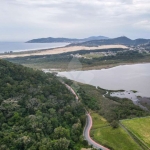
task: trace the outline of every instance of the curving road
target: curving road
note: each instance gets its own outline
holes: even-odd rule
[[[85,126],[83,134],[86,140],[88,141],[89,145],[91,145],[95,148],[101,150],[109,150],[109,149],[97,143],[93,140],[92,140],[90,136],[90,132],[92,125],[92,119],[89,113],[87,115],[86,126]]]
[[[67,88],[67,89],[71,91],[71,92],[75,97],[78,102],[79,100],[79,99],[77,95],[73,89],[68,85],[64,83],[64,84]]]
[[[95,148],[101,150],[109,150],[109,149],[97,143],[93,140],[92,140],[90,136],[90,132],[92,125],[92,119],[89,113],[87,113],[87,118],[85,127],[83,133],[83,135],[86,141],[87,140],[89,144],[90,145],[91,145]],[[74,96],[75,96],[77,101],[79,102],[79,99],[77,95],[73,89],[68,85],[62,82],[67,88],[67,89],[71,91]]]

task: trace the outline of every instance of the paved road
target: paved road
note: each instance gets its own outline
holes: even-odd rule
[[[87,113],[87,115],[86,126],[85,126],[83,134],[86,140],[88,141],[89,145],[91,145],[95,148],[101,150],[109,150],[109,149],[97,143],[93,140],[92,140],[90,136],[90,132],[92,125],[92,119],[89,113]],[[71,91],[74,96],[75,96],[77,101],[79,102],[79,99],[76,93],[75,92],[70,86],[64,83],[62,84],[65,84],[65,85],[68,89],[69,90]]]
[[[87,114],[87,116],[86,125],[83,133],[84,137],[88,142],[88,143],[94,147],[94,148],[102,150],[109,150],[109,149],[97,143],[93,140],[91,139],[90,134],[90,130],[92,126],[92,119],[90,115],[91,114]]]

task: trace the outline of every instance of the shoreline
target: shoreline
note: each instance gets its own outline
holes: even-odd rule
[[[109,91],[113,93],[117,93],[118,94],[120,92],[124,93],[125,92],[129,93],[133,93],[133,95],[131,94],[123,98],[127,98],[133,101],[133,102],[138,102],[140,103],[138,104],[139,106],[141,101],[141,103],[145,102],[149,104],[150,106],[150,95],[143,92],[140,92],[142,91],[136,89],[136,91],[133,89],[109,89],[103,88],[100,86],[96,86],[92,84],[88,83],[84,82],[86,83],[80,81],[76,79],[76,80],[69,78],[67,79],[69,79],[79,83],[84,84],[90,85],[96,87],[98,87],[105,90],[105,91]],[[55,71],[59,74],[57,75],[60,76],[67,78],[64,74],[63,76],[63,72],[66,73],[77,72],[76,74],[78,74],[78,71],[80,72],[81,71],[81,72],[88,71],[100,70],[102,69],[95,68],[90,70],[72,70],[66,71],[61,70]],[[117,67],[127,66],[136,65],[142,65],[147,64],[149,65],[150,63],[138,63],[134,64],[128,64],[120,65],[112,67],[112,68]],[[135,98],[132,96],[134,95],[136,96],[136,101],[135,100]],[[109,68],[101,68],[104,69],[111,69]],[[131,92],[126,92],[129,91]],[[116,97],[118,97],[117,95]]]
[[[141,62],[143,63],[139,62],[134,62],[136,63],[121,63],[115,64],[103,65],[95,66],[87,67],[83,67],[82,70],[80,69],[72,70],[59,68],[56,69],[59,70],[59,72],[65,72],[78,71],[86,71],[90,70],[88,71],[92,70],[96,70],[109,69],[121,66],[123,66],[130,65],[128,66],[132,65],[145,64],[150,64],[150,62]],[[52,68],[46,68],[48,69],[45,68],[43,69],[49,70],[54,69]],[[55,70],[56,68],[54,68]]]
[[[139,62],[135,63],[123,63],[115,64],[107,65],[97,66],[87,67],[83,67],[82,70],[80,68],[75,70],[71,70],[67,68],[68,69],[64,68],[58,68],[54,67],[56,68],[51,67],[47,68],[35,68],[41,70],[45,72],[54,72],[52,73],[64,72],[79,71],[88,71],[92,70],[90,71],[95,70],[110,69],[116,67],[128,65],[132,65],[145,64],[149,64],[150,62],[144,62],[140,63]],[[28,66],[24,65],[27,67],[30,67]]]

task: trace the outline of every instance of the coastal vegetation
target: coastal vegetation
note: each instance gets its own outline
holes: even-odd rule
[[[31,56],[24,57],[8,58],[6,59],[9,61],[27,66],[28,67],[39,69],[43,69],[43,68],[47,69],[52,68],[63,70],[77,69],[76,70],[83,68],[82,69],[84,70],[100,68],[107,68],[115,66],[122,64],[131,63],[129,64],[135,63],[146,62],[150,62],[150,55],[146,53],[141,53],[138,51],[132,51],[123,49],[119,49],[118,48],[114,49],[111,49],[88,51],[83,50],[74,52],[70,52],[61,54],[53,55]],[[71,62],[76,59],[80,64],[78,67],[76,64],[75,68],[70,68],[68,67],[70,63]],[[103,54],[104,52],[105,54],[105,55]],[[88,58],[87,56],[88,54]]]

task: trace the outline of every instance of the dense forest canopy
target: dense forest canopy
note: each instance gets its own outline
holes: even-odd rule
[[[48,74],[18,65],[13,64],[4,60],[0,60],[0,150],[24,150],[28,149],[31,150],[59,150],[61,149],[66,150],[68,149],[73,150],[80,149],[80,148],[84,142],[82,135],[83,128],[85,121],[85,112],[81,103],[77,103],[74,96],[70,92],[57,78],[54,74]]]

